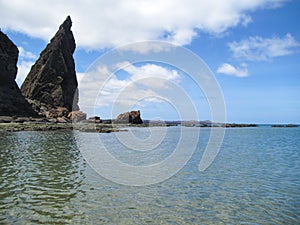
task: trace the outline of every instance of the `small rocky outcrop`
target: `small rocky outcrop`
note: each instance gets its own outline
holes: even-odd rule
[[[78,110],[79,111],[73,111],[68,114],[68,118],[73,122],[76,123],[81,121],[85,121],[87,116],[87,114],[83,112]]]
[[[98,116],[92,116],[94,117],[89,117],[88,119],[80,121],[83,123],[94,123],[92,124],[98,123],[102,123],[102,119]]]
[[[21,87],[21,91],[31,104],[34,109],[40,114],[45,116],[50,113],[52,109],[56,110],[62,107],[68,110],[68,112],[79,110],[78,103],[78,90],[77,88],[78,84],[76,76],[74,58],[73,60],[73,55],[76,46],[73,34],[71,30],[72,22],[70,17],[68,16],[50,42],[41,53],[39,58],[32,67],[24,82]]]
[[[140,111],[138,110],[139,111],[134,111],[123,113],[117,116],[116,120],[113,122],[116,123],[138,124],[142,124],[143,122],[140,116]]]
[[[16,46],[4,33],[0,31],[0,116],[32,116],[36,115],[36,114],[24,97],[21,92],[15,81],[17,73],[18,48]]]

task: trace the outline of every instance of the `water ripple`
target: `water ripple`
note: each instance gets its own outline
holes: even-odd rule
[[[166,181],[158,184],[144,187],[132,187],[115,184],[100,177],[85,163],[76,145],[73,132],[24,132],[5,134],[0,135],[0,224],[248,224],[298,224],[300,220],[300,129],[247,128],[243,129],[236,129],[228,129],[220,152],[213,164],[204,173],[199,173],[198,165],[209,136],[209,129],[202,129],[198,149],[190,161],[178,174]],[[172,144],[177,143],[176,129],[172,128],[162,145],[151,151],[143,153],[134,151],[120,145],[113,134],[100,134],[105,136],[105,143],[111,152],[122,160],[137,164],[153,163],[169,155]],[[149,130],[138,129],[139,137],[148,137]],[[133,155],[138,161],[130,162]]]

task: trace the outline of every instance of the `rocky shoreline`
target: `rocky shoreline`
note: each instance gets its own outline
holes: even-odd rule
[[[178,122],[180,121],[161,121],[160,123],[156,121],[152,122],[147,120],[146,123],[140,124],[124,123],[126,122],[121,123],[117,120],[102,120],[98,117],[93,117],[83,121],[75,123],[69,120],[68,121],[60,122],[58,121],[54,122],[50,119],[38,117],[18,117],[0,116],[0,133],[7,132],[34,131],[64,131],[77,130],[81,132],[106,133],[128,131],[128,128],[133,127],[164,127],[179,126],[201,128],[221,128],[225,129],[230,128],[237,128],[256,127],[265,126],[267,125],[249,124],[238,124],[234,123],[228,124],[222,124],[218,123],[210,124],[203,124],[203,122],[194,123],[186,121]],[[274,128],[279,127],[294,128],[299,126],[295,124],[279,125],[273,125],[271,124],[267,126]]]
[[[18,123],[14,122],[8,123],[0,123],[0,133],[7,132],[11,132],[32,131],[66,131],[77,130],[83,132],[88,132],[107,133],[125,131],[127,130],[125,129],[112,124],[94,124],[80,123],[76,124],[72,123],[62,123],[40,122],[35,122],[31,121],[31,122]]]

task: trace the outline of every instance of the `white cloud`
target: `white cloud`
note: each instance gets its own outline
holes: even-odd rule
[[[232,65],[227,63],[223,63],[217,70],[218,73],[222,73],[228,75],[232,75],[238,77],[247,77],[249,75],[247,67],[247,65],[243,64],[242,63],[241,67],[235,67]]]
[[[110,71],[106,66],[100,66],[86,73],[77,73],[80,91],[80,103],[81,108],[103,107],[118,104],[125,105],[129,107],[138,104],[139,101],[143,100],[143,102],[160,102],[161,90],[167,91],[169,82],[176,84],[180,81],[180,74],[175,70],[163,67],[159,65],[149,63],[139,66],[134,65],[127,62],[122,62],[114,66],[119,69],[118,72],[122,71],[127,73],[129,76],[122,80],[117,78],[118,76]]]
[[[26,51],[22,46],[18,47],[19,52],[18,65],[17,63],[18,70],[17,74],[16,81],[20,87],[28,74],[31,68],[31,67],[34,63],[34,62],[37,58],[37,56],[31,52],[30,51]]]
[[[131,74],[130,80],[148,87],[157,88],[165,88],[167,87],[166,82],[170,81],[177,82],[179,81],[180,77],[178,71],[174,70],[170,70],[158,65],[149,63],[142,66],[138,67],[131,64],[123,68],[123,70],[130,74]],[[156,78],[160,78],[159,83]]]
[[[226,0],[222,1],[214,0],[188,0],[184,1],[180,0],[155,0],[149,1],[133,0],[113,0],[109,1],[103,0],[90,0],[88,1],[72,0],[58,1],[60,0],[44,1],[34,0],[28,1],[18,0],[0,1],[0,10],[1,18],[0,25],[2,29],[19,31],[34,37],[38,37],[48,41],[53,35],[66,16],[70,14],[73,21],[73,29],[76,41],[79,47],[90,49],[97,49],[117,46],[128,43],[147,40],[167,40],[179,45],[185,45],[191,43],[192,39],[197,35],[197,31],[212,33],[221,33],[232,27],[239,25],[247,25],[251,20],[249,12],[259,8],[267,8],[279,6],[285,0]]]
[[[19,60],[17,65],[18,69],[17,78],[16,76],[16,81],[19,87],[20,87],[28,74],[31,68],[31,66],[35,63],[32,61],[27,61],[21,60],[21,61]]]
[[[164,51],[169,51],[176,46],[174,42],[173,44],[175,45],[170,45],[165,43],[161,41],[144,41],[142,42],[135,42],[137,43],[122,46],[122,49],[126,51],[127,50],[134,52],[141,53],[139,54],[154,53],[158,53]]]
[[[37,56],[33,53],[29,51],[27,51],[22,47],[18,47],[19,53],[19,58],[29,59],[33,60],[32,59],[34,60],[37,59]]]
[[[229,47],[232,52],[234,57],[239,59],[251,61],[260,61],[269,60],[274,57],[289,55],[293,54],[295,51],[295,49],[300,47],[300,43],[296,41],[292,35],[288,33],[283,38],[277,37],[268,38],[256,37],[249,37],[248,39],[237,42],[232,42],[228,44]]]

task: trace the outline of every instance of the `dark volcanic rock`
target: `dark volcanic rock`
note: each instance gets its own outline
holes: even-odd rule
[[[102,123],[102,121],[100,117],[98,116],[92,116],[94,117],[89,117],[88,120],[88,122],[93,123]]]
[[[73,55],[76,46],[72,31],[71,30],[72,22],[70,17],[68,16],[50,42],[41,53],[39,58],[32,67],[21,88],[22,93],[25,95],[34,106],[35,110],[39,111],[39,113],[43,114],[53,108],[64,107],[71,111],[78,110],[78,93],[77,86],[78,86],[75,69],[75,65]]]
[[[18,50],[14,43],[3,33],[0,30],[0,116],[32,116],[36,114],[32,109],[29,103],[25,99],[15,81],[17,70]]]
[[[123,123],[138,124],[142,124],[143,122],[140,116],[140,111],[138,110],[139,111],[134,111],[123,113],[119,115],[118,116],[114,122],[115,123]]]

